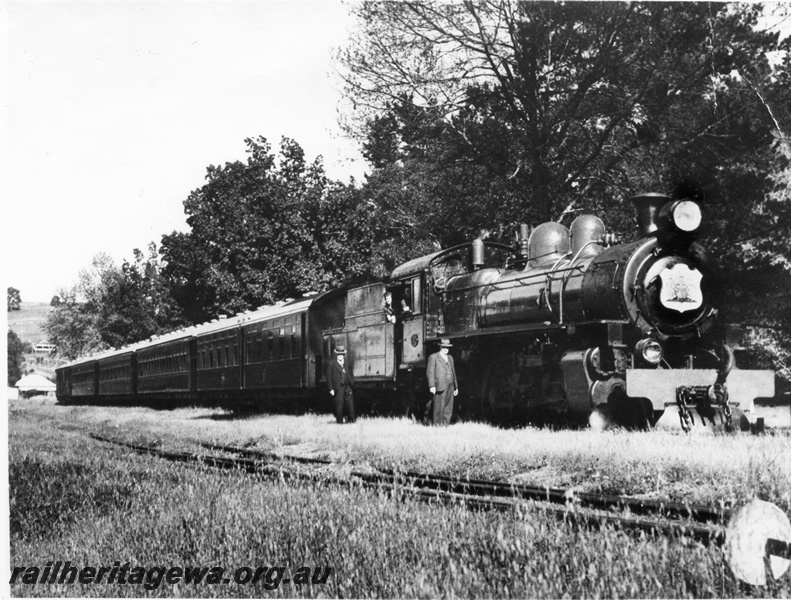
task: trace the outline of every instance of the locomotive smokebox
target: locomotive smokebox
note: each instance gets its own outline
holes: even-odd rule
[[[647,237],[655,235],[659,228],[658,221],[661,208],[671,200],[668,195],[657,193],[645,193],[633,197],[630,199],[634,206],[636,211],[636,215],[638,232],[638,237]]]

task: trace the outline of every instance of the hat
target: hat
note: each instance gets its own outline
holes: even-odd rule
[[[453,346],[448,338],[442,338],[440,341],[439,346],[442,347],[451,347]]]
[[[339,345],[335,347],[334,352],[338,354],[345,354],[346,352],[345,346],[341,345]]]

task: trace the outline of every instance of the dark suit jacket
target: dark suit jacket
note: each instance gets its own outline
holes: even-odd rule
[[[441,358],[440,351],[430,355],[427,364],[427,378],[429,388],[436,387],[437,392],[447,389],[451,385],[458,390],[458,386],[453,358],[449,353],[447,362]]]
[[[333,360],[329,367],[327,380],[329,389],[335,391],[336,397],[342,395],[344,384],[350,388],[354,388],[354,377],[349,362],[345,362],[343,367],[335,360]]]

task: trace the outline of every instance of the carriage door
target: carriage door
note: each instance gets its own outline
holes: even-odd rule
[[[424,364],[425,316],[423,309],[421,277],[414,277],[409,281],[404,294],[410,297],[411,315],[402,317],[401,354],[401,365],[409,365]]]

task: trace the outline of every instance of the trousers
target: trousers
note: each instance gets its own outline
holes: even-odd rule
[[[453,414],[454,396],[455,388],[451,385],[444,390],[438,391],[433,397],[433,401],[432,419],[434,425],[449,425]]]
[[[352,423],[356,421],[353,394],[352,389],[347,386],[342,386],[339,392],[336,392],[335,397],[335,415],[337,423],[342,423],[345,415],[347,422]]]

